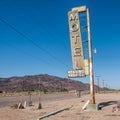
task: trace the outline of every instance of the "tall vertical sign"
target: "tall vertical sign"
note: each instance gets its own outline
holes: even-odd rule
[[[89,9],[85,7],[87,6],[83,6],[81,7],[73,8],[72,11],[68,12],[68,16],[70,32],[71,49],[72,53],[73,70],[69,71],[68,72],[68,77],[72,78],[73,77],[85,77],[85,76],[90,74],[90,91],[91,97],[90,102],[93,104],[95,104],[95,100],[94,83],[94,73],[93,69],[92,52],[92,45],[91,41],[90,24],[90,20]],[[88,59],[84,59],[83,45],[82,40],[80,24],[79,13],[81,13],[82,12],[86,12],[87,14],[87,26],[84,27],[87,28],[87,37],[88,41],[87,39],[88,45],[88,52],[89,54]],[[86,65],[87,66],[90,66],[88,67],[87,68],[86,70]]]
[[[76,11],[72,11],[68,13],[69,21],[70,34],[71,46],[72,55],[73,69],[76,70],[84,70],[84,57],[82,43],[81,35],[80,24],[79,15],[78,11],[74,10]]]

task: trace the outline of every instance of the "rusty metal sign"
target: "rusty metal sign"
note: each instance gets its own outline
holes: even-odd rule
[[[84,70],[84,65],[85,67],[84,62],[84,57],[82,44],[82,40],[80,26],[79,13],[76,9],[75,11],[72,11],[68,12],[68,16],[69,24],[70,33],[71,47],[72,55],[73,69],[76,70]]]
[[[70,70],[72,71],[68,71],[68,77],[71,78],[83,77],[87,76],[86,75],[84,70]]]

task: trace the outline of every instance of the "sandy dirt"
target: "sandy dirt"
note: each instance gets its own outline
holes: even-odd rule
[[[120,93],[110,93],[106,94],[96,94],[96,103],[101,103],[104,105],[101,110],[97,111],[83,111],[82,108],[89,98],[89,95],[85,95],[80,98],[76,98],[64,100],[60,100],[47,102],[43,102],[42,105],[42,109],[39,110],[37,109],[38,103],[34,103],[34,106],[30,107],[26,107],[26,109],[13,109],[9,107],[6,107],[0,108],[0,120],[36,120],[42,116],[47,114],[64,108],[71,107],[69,110],[66,110],[59,113],[43,119],[44,120],[120,120],[120,111],[117,111],[117,110],[113,112],[113,107],[117,106],[116,105],[116,102],[120,101]]]

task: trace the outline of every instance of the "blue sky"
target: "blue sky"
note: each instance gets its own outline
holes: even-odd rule
[[[48,74],[63,77],[67,77],[67,71],[72,69],[72,63],[71,54],[69,33],[68,20],[68,13],[73,7],[77,7],[82,5],[86,5],[90,9],[91,19],[91,27],[93,48],[97,48],[97,54],[93,54],[94,62],[94,70],[95,76],[99,75],[100,75],[100,84],[102,87],[102,82],[104,79],[106,84],[112,88],[120,89],[120,80],[119,75],[120,67],[120,55],[119,53],[120,49],[119,44],[120,46],[120,29],[119,31],[120,23],[120,12],[119,14],[120,8],[120,0],[102,0],[98,1],[94,0],[93,1],[87,0],[18,0],[20,1],[14,0],[0,0],[0,18],[4,20],[8,23],[14,27],[20,32],[24,34],[28,39],[33,40],[35,44],[26,39],[22,36],[12,29],[7,25],[0,21],[0,53],[1,57],[0,62],[0,77],[22,76],[26,75],[43,74]],[[89,82],[88,78],[80,79],[83,82]],[[97,82],[95,77],[95,84]],[[38,47],[34,45],[40,46]]]

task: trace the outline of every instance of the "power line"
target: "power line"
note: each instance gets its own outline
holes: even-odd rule
[[[69,68],[69,66],[60,60],[55,56],[46,50],[47,49],[42,48],[32,40],[27,36],[18,30],[12,25],[10,24],[6,21],[1,18],[0,17],[0,21],[5,24],[17,33],[25,39],[32,43],[32,44],[47,54],[58,62],[62,64],[68,68]]]
[[[47,64],[50,64],[50,62],[46,61],[45,60],[40,58],[37,56],[31,54],[19,48],[14,46],[7,43],[8,46],[10,46],[18,51],[22,53],[35,59],[39,61],[43,62]]]

